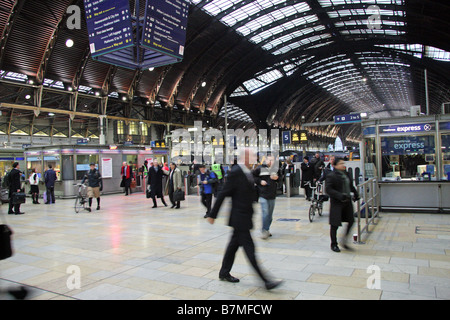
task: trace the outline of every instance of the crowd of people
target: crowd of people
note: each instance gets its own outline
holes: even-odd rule
[[[222,165],[214,163],[209,171],[204,164],[193,164],[192,169],[197,176],[202,205],[207,209],[203,217],[213,225],[225,197],[231,197],[232,201],[228,225],[234,230],[227,247],[218,277],[223,281],[240,282],[230,274],[236,252],[241,245],[249,260],[269,291],[282,283],[274,280],[260,269],[255,256],[255,247],[250,232],[253,227],[253,202],[259,202],[262,214],[261,239],[268,240],[272,235],[270,230],[278,191],[283,173],[290,172],[292,164],[288,162],[281,167],[275,165],[277,160],[269,154],[259,166],[249,165],[248,148],[240,161],[236,161],[226,175]],[[345,235],[341,240],[341,246],[350,250],[347,242],[353,223],[353,208],[352,201],[359,199],[359,194],[346,172],[344,159],[331,157],[327,167],[321,158],[319,153],[310,161],[306,156],[301,164],[301,187],[305,189],[306,200],[311,200],[311,186],[318,182],[326,181],[326,192],[330,198],[330,213],[329,217],[331,248],[334,252],[340,252],[337,239],[337,231],[344,221],[347,225]],[[157,198],[167,207],[164,195],[168,195],[173,209],[181,209],[180,203],[184,198],[184,185],[181,171],[175,163],[161,164],[156,160],[149,164],[146,160],[140,171],[145,182],[147,198],[151,198],[153,202],[152,208],[157,208]],[[15,201],[17,193],[22,193],[21,182],[23,176],[18,162],[14,162],[12,170],[4,178],[9,190],[9,214],[24,214],[20,210],[20,202]],[[88,211],[90,211],[94,197],[97,202],[96,210],[100,210],[100,196],[103,186],[102,177],[95,163],[90,163],[90,170],[83,176],[82,183],[87,183],[89,203]],[[45,204],[55,203],[54,188],[57,175],[50,164],[44,174],[45,188]],[[123,161],[120,173],[122,179],[120,186],[124,188],[125,197],[132,193],[133,165]],[[39,204],[39,176],[34,168],[29,176],[30,190],[33,204]],[[165,185],[163,181],[163,176],[167,177]],[[213,197],[217,198],[213,204]]]

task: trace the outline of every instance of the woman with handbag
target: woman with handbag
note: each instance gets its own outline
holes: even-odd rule
[[[176,164],[172,162],[170,165],[170,169],[168,183],[169,197],[172,204],[172,208],[179,209],[180,207],[180,201],[185,199],[182,199],[183,192],[182,187],[183,189],[183,183],[182,174],[179,168],[177,168]]]
[[[30,186],[30,190],[33,202],[33,204],[40,204],[38,200],[39,198],[39,177],[37,173],[35,167],[34,169],[33,167],[32,172],[29,178]]]

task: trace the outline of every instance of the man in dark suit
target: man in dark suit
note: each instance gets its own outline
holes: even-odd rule
[[[20,214],[24,214],[24,212],[20,212],[20,204],[14,204],[13,201],[13,194],[17,192],[21,192],[21,180],[20,180],[22,172],[18,169],[20,169],[19,164],[18,162],[14,162],[13,165],[13,169],[10,171],[9,176],[9,198],[10,198],[8,214],[14,214],[18,215]],[[14,206],[14,211],[12,210],[13,208]]]
[[[245,149],[241,154],[239,164],[234,166],[228,174],[227,180],[218,195],[215,203],[206,220],[212,225],[217,217],[218,212],[224,200],[228,196],[232,198],[232,206],[228,224],[234,229],[233,234],[226,250],[219,275],[220,280],[232,282],[239,282],[239,280],[230,274],[238,248],[242,246],[249,260],[253,267],[264,282],[266,289],[270,290],[280,285],[282,281],[277,281],[269,280],[263,273],[259,267],[255,255],[255,247],[250,232],[253,227],[252,217],[253,215],[253,202],[255,199],[255,185],[252,173],[249,168],[251,163],[249,157],[254,156],[249,149]]]
[[[45,202],[46,204],[55,203],[55,199],[54,188],[57,177],[56,173],[53,169],[51,164],[48,165],[48,169],[49,170],[45,171],[44,176],[46,187],[47,201]]]
[[[314,176],[314,167],[309,163],[309,159],[306,155],[303,159],[303,163],[301,165],[301,170],[302,174],[301,179],[301,187],[305,189],[305,197],[307,201],[311,200],[312,192],[311,186],[313,182]]]
[[[354,221],[353,215],[354,213],[353,209],[351,191],[354,194],[353,199],[355,202],[359,198],[359,194],[345,170],[345,161],[341,158],[336,158],[334,162],[334,170],[328,173],[326,179],[326,192],[330,198],[330,213],[329,217],[331,244],[331,251],[340,252],[337,240],[337,231],[342,222],[346,222],[348,223],[345,235],[341,241],[344,248],[350,249],[347,245],[347,239]]]

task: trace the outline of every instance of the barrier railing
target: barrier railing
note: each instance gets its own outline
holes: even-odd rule
[[[370,224],[376,225],[374,219],[379,218],[380,206],[380,196],[381,194],[378,183],[377,178],[372,178],[356,186],[360,192],[360,198],[357,202],[357,243],[364,244],[361,239],[361,235],[365,232],[370,233],[369,228]],[[365,224],[362,228],[361,224],[363,218],[365,220]],[[363,211],[365,217],[361,217]]]

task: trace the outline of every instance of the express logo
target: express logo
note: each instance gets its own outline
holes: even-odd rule
[[[426,131],[430,131],[432,128],[430,124],[425,124],[424,127],[425,132]]]

